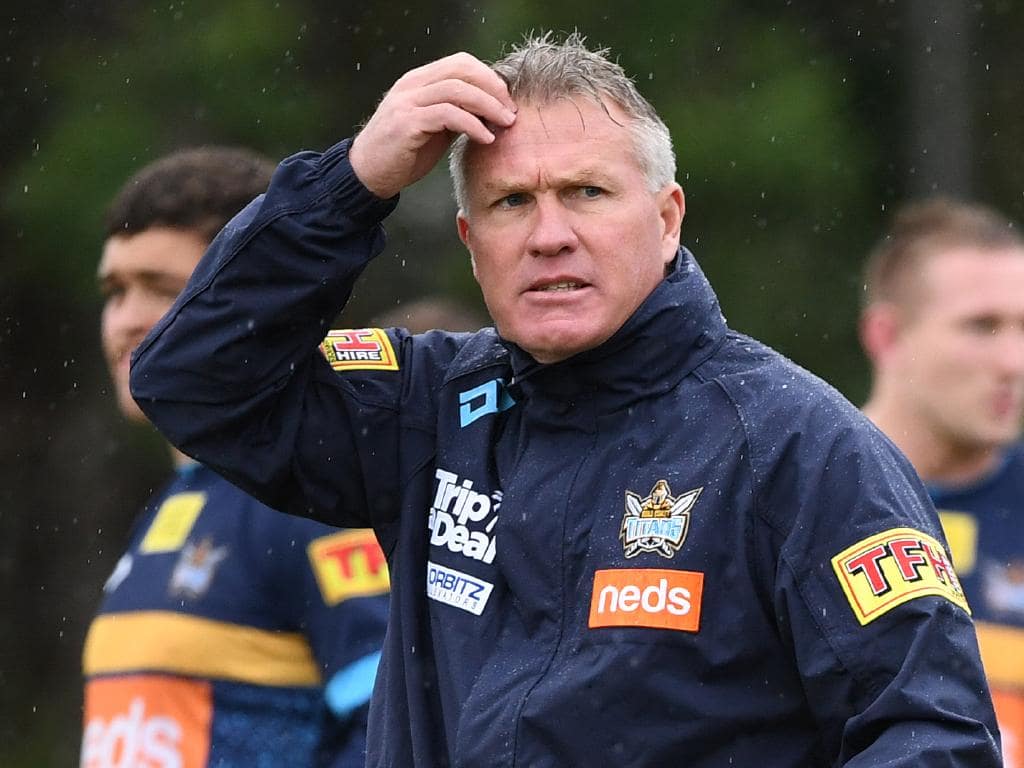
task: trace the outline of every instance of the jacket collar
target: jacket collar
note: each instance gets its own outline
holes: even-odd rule
[[[718,347],[727,330],[714,292],[691,253],[681,247],[669,273],[620,329],[604,343],[558,363],[547,365],[541,364],[515,344],[501,340],[510,355],[513,375],[508,387],[513,398],[539,406],[547,400],[555,411],[550,416],[566,415],[576,404],[593,400],[599,414],[625,408],[637,400],[670,390]]]

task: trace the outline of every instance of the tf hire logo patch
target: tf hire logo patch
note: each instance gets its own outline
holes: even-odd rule
[[[337,371],[352,370],[399,370],[399,365],[391,343],[384,330],[377,328],[338,330],[331,330],[321,344],[321,350],[333,369]]]
[[[910,528],[894,528],[871,536],[842,551],[831,560],[835,572],[853,611],[861,625],[866,625],[896,607],[913,599],[928,595],[943,597],[971,613],[958,579],[942,545],[933,538]]]
[[[307,553],[314,570],[325,604],[332,606],[354,597],[364,597],[386,593],[390,587],[389,575],[385,558],[372,531],[365,529],[353,529],[318,538],[308,544]]]

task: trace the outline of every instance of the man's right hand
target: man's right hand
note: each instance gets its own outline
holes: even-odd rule
[[[515,106],[501,77],[479,60],[467,53],[457,53],[410,71],[403,75],[385,95],[372,116],[351,146],[349,159],[356,175],[371,192],[383,199],[390,198],[428,173],[444,153],[457,135],[464,132],[471,141],[488,144],[494,140],[494,127],[510,127],[515,120]]]

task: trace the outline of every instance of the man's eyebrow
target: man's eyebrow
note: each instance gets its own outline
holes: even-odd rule
[[[604,170],[597,166],[582,168],[557,175],[551,179],[552,185],[557,187],[576,186],[605,185],[610,184],[610,178]],[[531,189],[535,187],[535,181],[523,179],[518,179],[485,181],[481,185],[482,190],[488,194],[507,194]]]

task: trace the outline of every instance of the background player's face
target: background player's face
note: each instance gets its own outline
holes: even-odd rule
[[[905,394],[901,400],[915,410],[914,419],[928,427],[931,434],[953,447],[968,450],[993,448],[1013,440],[1019,435],[1024,404],[1024,250],[1012,249],[979,253],[972,249],[960,249],[930,256],[923,261],[914,296],[910,300],[891,360]]]
[[[665,266],[676,254],[683,211],[682,192],[674,182],[652,193],[636,158],[626,116],[612,103],[607,110],[588,98],[562,99],[546,105],[521,104],[515,124],[489,145],[473,145],[467,152],[467,204],[458,217],[459,234],[472,256],[474,272],[499,333],[543,362],[554,362],[598,345],[615,333],[664,277]]]
[[[121,411],[132,420],[145,422],[145,417],[132,398],[129,389],[129,365],[131,352],[169,308],[186,283],[208,244],[203,238],[191,231],[157,227],[132,235],[112,237],[106,241],[97,274],[98,281],[104,300],[101,322],[102,345]]]

